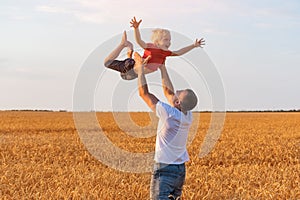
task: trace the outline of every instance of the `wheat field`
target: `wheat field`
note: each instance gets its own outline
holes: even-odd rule
[[[55,112],[1,111],[0,119],[0,199],[128,199],[148,199],[149,193],[150,173],[129,173],[113,169],[103,164],[89,153],[80,138],[74,124],[73,113],[69,112]],[[200,115],[198,127],[193,127],[196,131],[196,136],[188,149],[190,156],[190,160],[187,164],[187,176],[182,199],[300,199],[300,113],[227,113],[222,133],[212,152],[202,159],[198,157],[200,147],[210,124],[211,113],[194,113],[194,115]],[[155,137],[145,138],[138,138],[129,136],[116,123],[113,113],[97,113],[97,118],[105,134],[116,146],[131,152],[149,152],[154,151]],[[131,120],[139,126],[143,127],[149,125],[150,117],[148,113],[129,113]],[[153,127],[147,131],[155,133],[156,129]]]

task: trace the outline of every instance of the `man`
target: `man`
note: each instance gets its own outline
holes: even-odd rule
[[[177,90],[174,94],[174,89],[169,77],[165,65],[160,66],[162,81],[162,85],[164,93],[169,103],[169,105],[160,101],[156,96],[149,92],[144,72],[143,60],[139,54],[135,52],[134,56],[135,64],[135,68],[137,72],[138,78],[139,95],[159,118],[159,121],[157,131],[155,151],[155,164],[151,179],[150,194],[150,199],[157,200],[174,199],[179,200],[182,193],[182,189],[185,179],[185,164],[189,159],[186,147],[189,128],[192,122],[192,115],[191,110],[197,105],[197,97],[193,91],[189,89],[181,90]]]

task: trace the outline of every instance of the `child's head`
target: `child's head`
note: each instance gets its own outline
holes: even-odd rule
[[[152,42],[160,48],[164,49],[168,49],[171,44],[171,35],[169,30],[163,29],[158,29],[160,28],[153,30],[152,36],[151,38]]]

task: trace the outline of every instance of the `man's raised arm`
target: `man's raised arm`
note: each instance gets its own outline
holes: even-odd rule
[[[165,65],[161,65],[160,68],[162,81],[162,85],[164,94],[166,97],[169,103],[172,104],[172,100],[174,95],[174,88],[169,76]]]
[[[156,112],[156,105],[159,100],[158,100],[156,96],[149,92],[147,83],[144,72],[143,60],[140,55],[136,52],[134,54],[135,66],[138,76],[138,84],[139,94],[140,96],[146,103],[151,109],[152,111]]]

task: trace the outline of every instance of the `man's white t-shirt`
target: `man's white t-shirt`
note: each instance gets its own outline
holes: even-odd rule
[[[186,115],[178,109],[160,101],[158,101],[156,105],[156,114],[159,118],[158,126],[157,131],[155,152],[155,156],[154,160],[158,163],[173,164],[181,164],[189,160],[188,153],[186,147],[188,134],[190,126],[192,122],[192,114],[189,110]]]

